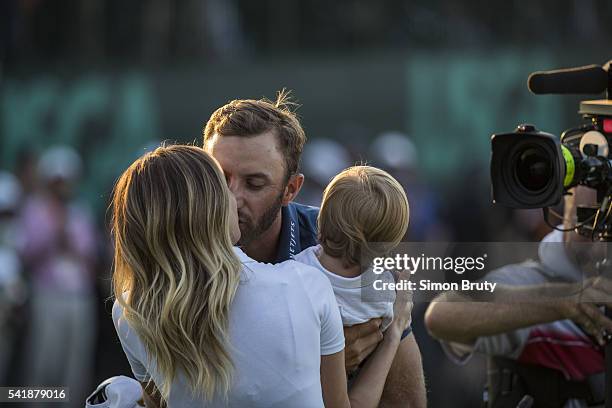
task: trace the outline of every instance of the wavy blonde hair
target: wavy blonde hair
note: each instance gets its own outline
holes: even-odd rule
[[[167,401],[170,393],[171,384],[179,370],[183,373],[193,395],[209,399],[217,392],[227,395],[230,386],[233,367],[229,351],[228,326],[229,310],[239,282],[240,262],[233,250],[229,227],[230,193],[218,164],[202,149],[190,146],[161,147],[137,160],[120,177],[114,189],[112,204],[112,232],[115,246],[113,278],[114,297],[124,310],[123,316],[142,341],[163,379],[163,384],[158,384],[162,398]]]

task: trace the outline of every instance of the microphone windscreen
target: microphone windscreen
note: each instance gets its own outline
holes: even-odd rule
[[[606,90],[608,83],[608,74],[601,66],[595,65],[591,65],[582,67],[549,71],[540,71],[532,73],[528,79],[528,89],[535,94],[597,94]]]

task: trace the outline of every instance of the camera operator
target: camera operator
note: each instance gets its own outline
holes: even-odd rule
[[[446,292],[436,297],[427,310],[425,318],[427,328],[432,336],[440,340],[447,355],[457,363],[465,363],[475,352],[488,355],[488,392],[484,394],[490,408],[513,407],[531,400],[534,407],[571,407],[603,406],[605,369],[603,348],[606,331],[612,333],[612,321],[606,317],[600,305],[612,306],[612,283],[601,276],[582,280],[588,266],[581,262],[578,268],[575,259],[582,259],[594,264],[595,254],[577,250],[586,239],[574,232],[554,231],[543,239],[539,248],[539,260],[506,266],[493,271],[486,276],[486,280],[499,283],[493,302],[484,304],[465,297],[457,292]],[[576,205],[590,205],[596,202],[595,190],[580,186],[565,198],[564,230],[576,225]],[[550,301],[542,301],[544,295],[553,295]]]

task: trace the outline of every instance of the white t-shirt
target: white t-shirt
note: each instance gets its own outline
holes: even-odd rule
[[[329,279],[333,288],[344,326],[349,326],[366,322],[374,318],[383,317],[382,327],[384,331],[393,320],[393,303],[395,299],[395,290],[374,291],[374,281],[379,280],[386,283],[394,282],[393,276],[390,272],[386,271],[379,275],[373,274],[371,267],[359,276],[351,278],[344,277],[336,274],[324,268],[317,257],[322,249],[319,245],[305,249],[293,258],[297,261],[316,268]]]
[[[234,248],[243,265],[241,282],[230,310],[229,328],[232,359],[235,367],[233,384],[226,401],[217,396],[210,401],[192,399],[181,372],[174,379],[169,399],[169,407],[216,406],[246,407],[323,407],[320,379],[320,356],[336,353],[344,349],[343,327],[331,285],[317,270],[291,260],[275,265],[256,262],[239,249]],[[151,377],[159,388],[162,379],[156,369],[155,362],[150,360],[142,342],[121,316],[122,307],[115,301],[113,308],[113,322],[135,377],[140,381],[146,381]]]

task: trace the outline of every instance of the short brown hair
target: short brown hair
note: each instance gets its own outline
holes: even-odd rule
[[[318,219],[319,239],[324,250],[330,256],[343,259],[346,265],[356,265],[373,257],[380,256],[397,246],[405,234],[409,223],[409,205],[404,189],[393,177],[383,170],[369,166],[355,166],[347,169],[336,176],[325,189]],[[371,246],[372,243],[384,243],[384,245]]]
[[[221,136],[238,136],[249,137],[256,136],[269,131],[274,131],[285,160],[285,167],[288,177],[298,173],[302,151],[306,140],[305,132],[300,124],[297,116],[290,108],[297,105],[290,100],[290,92],[283,90],[278,93],[275,103],[267,99],[253,100],[249,99],[241,100],[234,100],[216,110],[206,124],[203,131],[204,147],[217,134]]]

